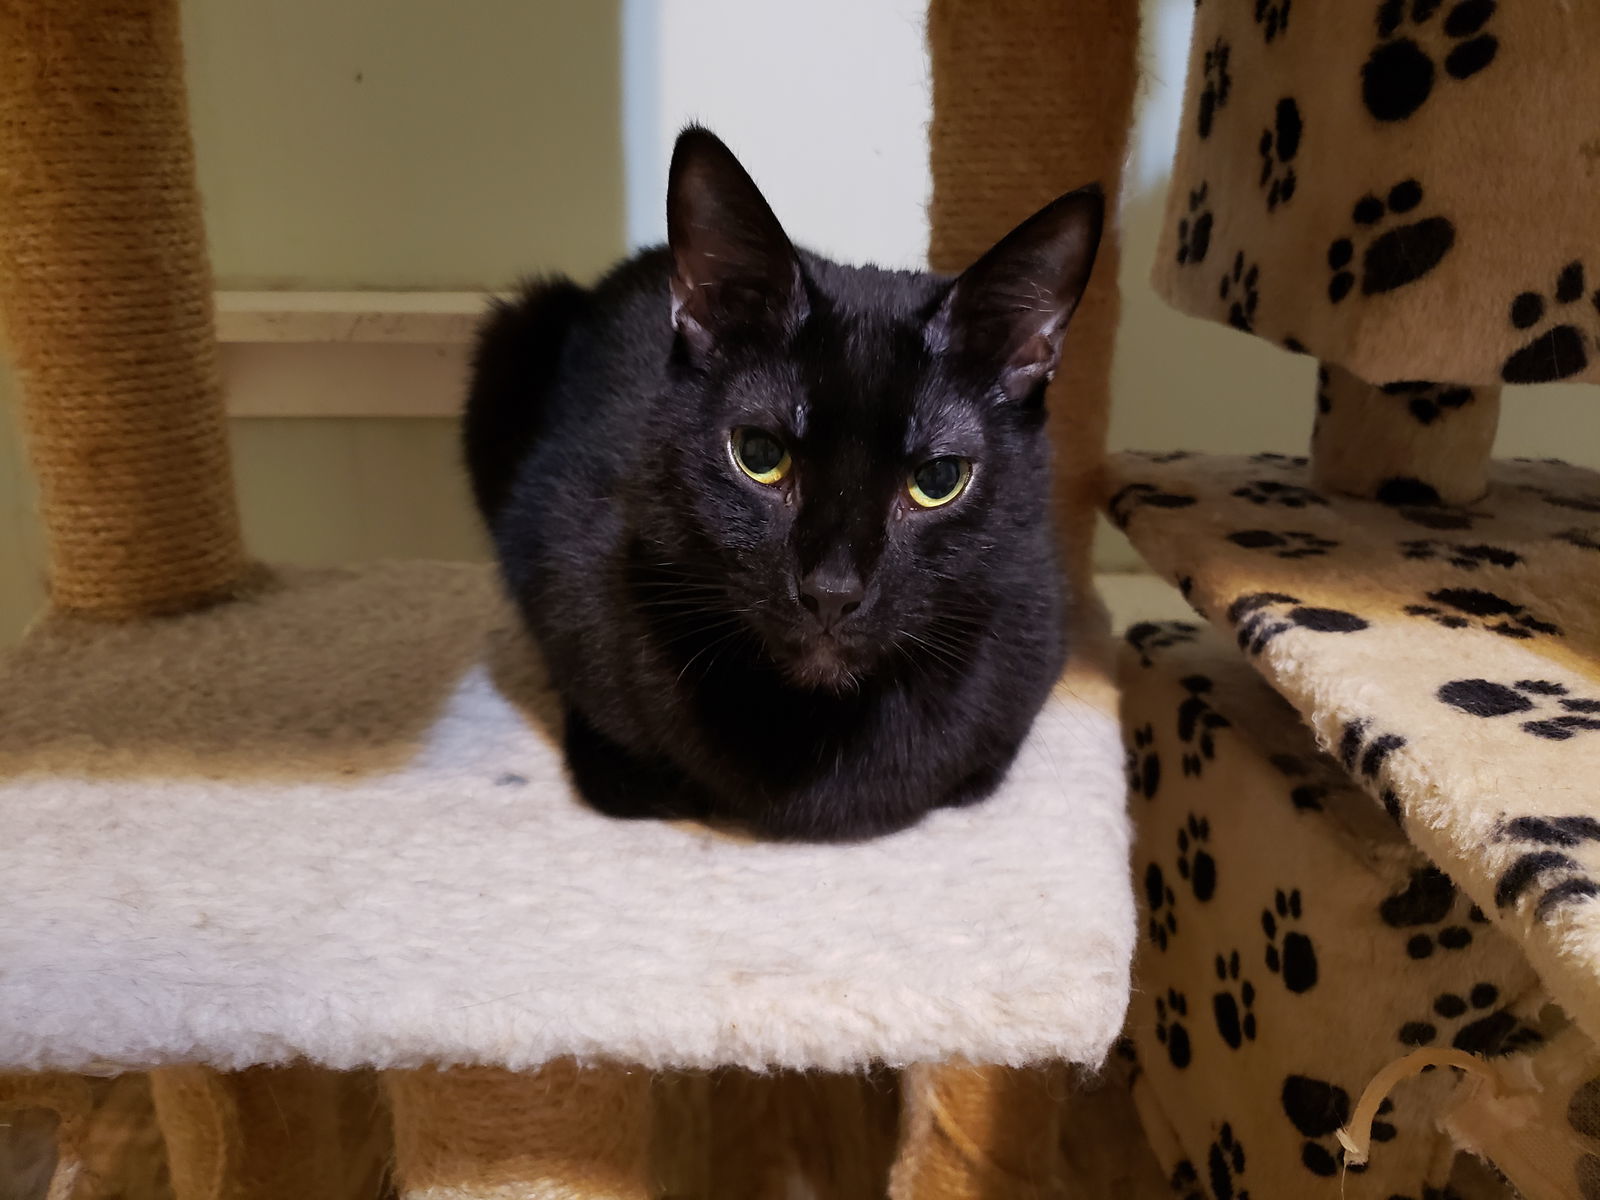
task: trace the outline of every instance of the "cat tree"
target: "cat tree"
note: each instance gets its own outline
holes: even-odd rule
[[[1132,1015],[1134,1091],[1159,1158],[1184,1194],[1358,1197],[1507,1195],[1538,1198],[1600,1195],[1600,629],[1600,474],[1553,461],[1490,461],[1503,384],[1596,380],[1597,222],[1589,179],[1600,18],[1590,6],[1435,2],[1317,5],[1210,0],[1196,8],[1186,106],[1154,286],[1174,306],[1319,359],[1310,456],[1117,455],[1107,479],[1108,513],[1209,624],[1135,625],[1121,659],[1144,926]]]
[[[51,609],[0,664],[0,868],[8,884],[0,963],[0,1104],[53,1198],[127,1188],[108,1149],[107,1112],[159,1149],[178,1198],[375,1195],[391,1155],[398,1192],[413,1197],[617,1197],[769,1194],[783,1176],[751,1165],[783,1135],[828,1133],[827,1148],[794,1166],[835,1195],[871,1195],[874,1173],[837,1160],[849,1145],[869,1164],[881,1101],[860,1075],[787,1095],[727,1068],[861,1071],[873,1064],[905,1065],[895,1196],[962,1196],[1059,1187],[1057,1100],[1035,1062],[1099,1063],[1122,1025],[1133,936],[1119,740],[1093,616],[1084,617],[1089,649],[1044,712],[1007,785],[990,803],[850,848],[754,845],[687,826],[610,823],[579,806],[566,786],[540,669],[483,567],[425,562],[318,571],[257,568],[243,547],[235,508],[181,68],[176,0],[5,0],[0,5],[0,298],[49,545]],[[1095,177],[1115,193],[1132,96],[1136,25],[1120,0],[941,0],[933,6],[935,260],[952,268],[1052,196]],[[1116,259],[1111,240],[1069,343],[1056,417],[1076,465],[1091,470],[1101,447]],[[1083,485],[1062,495],[1070,529],[1089,521]]]

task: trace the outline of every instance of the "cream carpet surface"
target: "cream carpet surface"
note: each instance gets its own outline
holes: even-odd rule
[[[455,1062],[528,1067],[565,1054],[653,1067],[731,1065],[835,1068],[953,1058],[1013,1064],[1053,1057],[1098,1063],[1123,1024],[1134,932],[1120,740],[1115,716],[1058,690],[1000,793],[976,808],[939,813],[899,835],[853,846],[761,845],[694,826],[608,820],[580,805],[566,783],[551,698],[485,567],[417,563],[285,574],[259,597],[181,619],[121,628],[48,621],[0,663],[0,1068],[94,1070],[194,1061],[230,1068],[304,1058],[339,1067]]]
[[[1179,453],[1117,457],[1108,508],[1150,563],[1178,585],[1198,612],[1233,635],[1246,657],[1310,724],[1319,741],[1496,925],[1518,940],[1554,997],[1593,1039],[1600,1035],[1600,666],[1600,474],[1552,461],[1495,463],[1487,496],[1469,509],[1388,506],[1319,493],[1310,487],[1304,460],[1274,455],[1219,457]]]

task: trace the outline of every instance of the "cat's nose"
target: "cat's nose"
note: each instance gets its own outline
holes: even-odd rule
[[[824,630],[829,630],[860,607],[864,594],[864,588],[860,579],[853,571],[837,572],[820,568],[798,581],[799,602],[816,617]]]

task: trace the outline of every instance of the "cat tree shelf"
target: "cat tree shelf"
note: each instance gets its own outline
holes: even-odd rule
[[[221,291],[214,296],[218,339],[225,344],[350,343],[463,345],[470,342],[477,321],[492,297],[486,292],[269,291]]]
[[[1272,454],[1249,458],[1177,454],[1119,456],[1111,465],[1108,511],[1154,568],[1179,587],[1197,611],[1234,637],[1250,663],[1296,708],[1329,753],[1385,807],[1409,839],[1452,878],[1496,925],[1518,941],[1553,996],[1592,1039],[1600,1038],[1600,668],[1600,629],[1593,602],[1600,589],[1600,474],[1551,461],[1494,463],[1487,495],[1469,507],[1393,507],[1313,490],[1305,461]]]
[[[656,1067],[730,1065],[842,1068],[873,1062],[1100,1060],[1122,1025],[1133,936],[1119,734],[1112,716],[1058,692],[1002,791],[983,806],[938,814],[903,834],[852,846],[764,845],[686,825],[606,820],[578,804],[564,779],[550,698],[484,567],[415,563],[283,575],[255,597],[192,616],[121,628],[48,621],[0,663],[0,866],[8,886],[0,938],[0,1069],[113,1070],[189,1061],[232,1067],[302,1058],[337,1066],[467,1062],[526,1068],[566,1054]]]
[[[468,385],[470,349],[475,329],[493,296],[485,292],[435,292],[226,291],[215,293],[214,304],[229,416],[247,418],[455,418]]]

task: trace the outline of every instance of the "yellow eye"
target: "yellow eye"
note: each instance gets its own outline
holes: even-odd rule
[[[923,508],[935,508],[951,502],[965,489],[971,477],[971,465],[967,459],[949,456],[932,459],[922,464],[913,471],[908,480],[908,492],[914,502]]]
[[[745,427],[734,430],[730,436],[730,449],[735,462],[746,475],[757,482],[770,486],[778,484],[789,474],[792,464],[791,456],[780,440],[774,435],[760,429]]]

